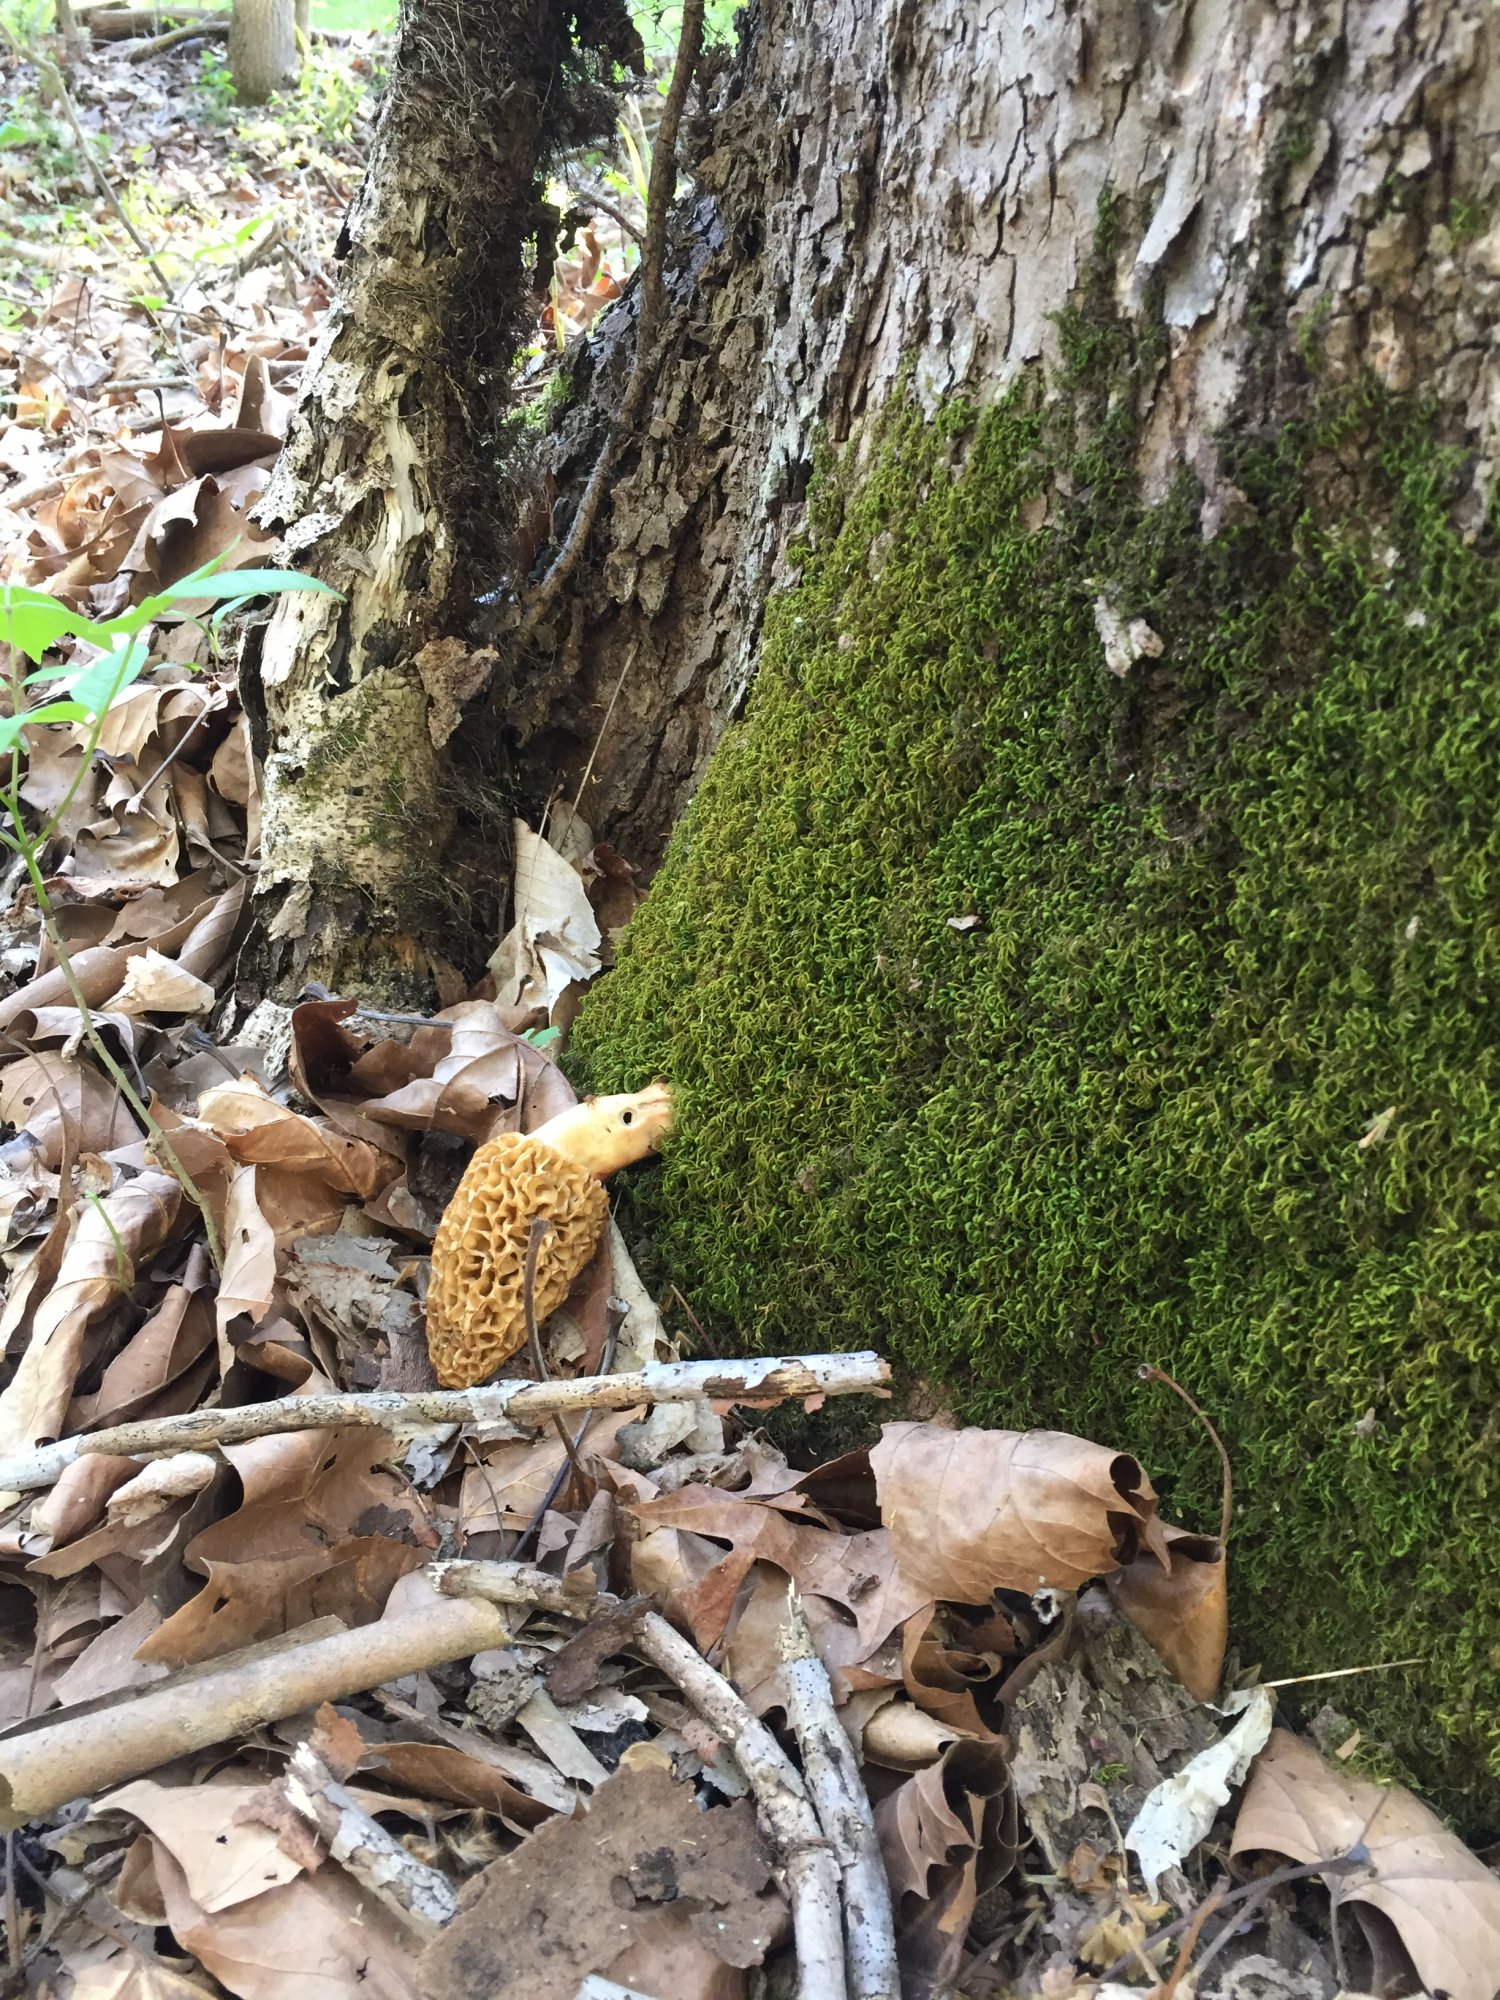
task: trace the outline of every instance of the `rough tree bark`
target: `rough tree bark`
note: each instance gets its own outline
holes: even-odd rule
[[[849,451],[906,372],[929,407],[958,394],[986,402],[1055,354],[1055,317],[1085,281],[1102,197],[1114,196],[1120,219],[1107,286],[1121,314],[1165,328],[1140,453],[1148,498],[1187,463],[1205,485],[1204,533],[1235,503],[1217,475],[1216,435],[1285,421],[1300,396],[1285,362],[1301,331],[1316,330],[1328,380],[1369,368],[1388,386],[1429,388],[1474,448],[1474,518],[1489,487],[1500,378],[1487,332],[1500,268],[1500,234],[1489,224],[1500,89],[1493,20],[1478,0],[1263,5],[1261,0],[1181,0],[1143,11],[1099,0],[1057,9],[1008,0],[980,18],[959,0],[764,0],[741,17],[740,53],[701,93],[671,243],[671,320],[648,414],[571,588],[531,649],[507,647],[513,612],[484,613],[538,484],[497,441],[498,385],[525,318],[524,245],[537,226],[535,173],[568,51],[560,12],[416,0],[402,23],[398,76],[354,217],[342,292],[267,513],[289,528],[289,556],[347,589],[342,611],[287,598],[265,646],[266,868],[274,978],[312,970],[354,982],[423,970],[424,951],[473,963],[493,906],[453,860],[452,754],[435,740],[485,682],[488,640],[499,662],[458,743],[484,746],[523,804],[578,782],[608,713],[582,809],[632,860],[651,865],[753,677],[763,605],[786,571],[816,453]],[[560,539],[630,368],[635,301],[628,297],[572,361],[567,409],[540,454],[560,489],[551,524]],[[429,893],[434,873],[466,881],[462,913]],[[360,911],[379,944],[338,942],[338,927]]]
[[[627,17],[611,0],[417,0],[403,10],[371,166],[342,236],[343,283],[308,374],[291,436],[260,512],[283,531],[288,561],[336,585],[343,601],[283,598],[243,676],[265,774],[264,864],[259,880],[264,983],[292,991],[307,978],[389,995],[429,993],[433,968],[486,913],[492,930],[505,860],[495,850],[510,819],[504,789],[473,767],[457,773],[445,747],[463,701],[485,680],[493,658],[473,642],[476,600],[502,581],[519,444],[509,428],[508,369],[536,319],[534,264],[549,265],[551,213],[540,200],[549,155],[613,125],[615,101],[600,85],[640,51]],[[452,850],[456,838],[484,856],[459,887]]]
[[[927,405],[960,393],[988,402],[1058,351],[1055,317],[1084,284],[1102,196],[1116,197],[1120,224],[1109,289],[1127,319],[1163,318],[1167,336],[1145,421],[1141,469],[1149,499],[1186,463],[1204,479],[1209,534],[1234,498],[1218,489],[1216,435],[1271,427],[1297,413],[1288,359],[1302,328],[1317,333],[1328,383],[1370,368],[1388,388],[1431,390],[1475,447],[1472,519],[1482,513],[1500,409],[1500,366],[1489,338],[1500,256],[1493,214],[1500,93],[1494,17],[1476,0],[1453,4],[1179,0],[1143,11],[1098,0],[1065,9],[1009,0],[978,16],[960,0],[763,0],[702,139],[691,202],[679,220],[676,333],[634,467],[622,478],[569,615],[577,674],[518,669],[500,686],[536,786],[581,769],[617,679],[625,678],[583,807],[633,857],[652,862],[752,679],[763,604],[781,579],[816,451],[844,449],[906,370]],[[565,488],[579,477],[618,369],[605,332],[578,372],[584,398],[553,446]]]
[[[242,104],[264,104],[274,92],[296,84],[302,61],[296,38],[295,0],[234,0],[230,23],[228,60],[237,98]]]

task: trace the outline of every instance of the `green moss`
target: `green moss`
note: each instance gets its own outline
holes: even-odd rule
[[[636,1195],[660,1261],[702,1316],[762,1347],[874,1346],[947,1386],[972,1421],[1072,1428],[1138,1452],[1187,1519],[1217,1520],[1217,1463],[1172,1396],[1136,1380],[1145,1359],[1171,1372],[1212,1412],[1237,1464],[1237,1635],[1276,1677],[1420,1654],[1428,1667],[1342,1683],[1338,1701],[1471,1827],[1499,1821],[1500,1539],[1497,1535],[1500,1051],[1492,1016],[1499,962],[1500,574],[1448,525],[1456,471],[1425,412],[1361,389],[1299,426],[1237,449],[1227,469],[1249,506],[1205,544],[1190,481],[1145,509],[1130,474],[1137,365],[1108,321],[1072,319],[1062,327],[1070,375],[1045,403],[1033,384],[987,415],[890,416],[872,473],[847,495],[825,471],[798,584],[773,604],[749,716],[727,735],[612,974],[586,1008],[574,1047],[598,1088],[670,1074],[682,1091],[681,1135]],[[1166,641],[1123,680],[1106,672],[1092,607],[1099,593]]]

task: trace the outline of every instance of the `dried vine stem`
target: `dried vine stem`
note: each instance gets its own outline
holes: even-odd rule
[[[685,0],[672,78],[655,137],[647,197],[647,221],[640,266],[641,284],[634,359],[626,387],[603,448],[588,481],[563,546],[525,608],[515,639],[518,646],[528,643],[576,567],[602,504],[607,482],[635,430],[650,382],[658,338],[665,315],[664,261],[667,218],[677,177],[676,139],[682,112],[701,49],[704,0]]]
[[[640,1371],[544,1382],[507,1381],[465,1390],[391,1391],[287,1397],[243,1407],[203,1409],[169,1417],[113,1426],[0,1459],[0,1492],[35,1490],[53,1485],[68,1465],[84,1455],[150,1457],[296,1431],[350,1427],[384,1428],[395,1436],[411,1436],[437,1425],[538,1424],[569,1411],[709,1400],[762,1403],[807,1396],[878,1392],[890,1379],[889,1365],[873,1352],[654,1365]]]

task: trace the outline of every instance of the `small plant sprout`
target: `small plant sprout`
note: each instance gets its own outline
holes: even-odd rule
[[[0,716],[0,845],[21,861],[35,897],[45,935],[79,1014],[84,1040],[150,1138],[152,1148],[201,1212],[213,1262],[222,1263],[217,1228],[205,1197],[180,1162],[168,1136],[99,1031],[57,923],[44,868],[44,854],[91,765],[109,709],[150,665],[149,627],[175,604],[215,601],[220,605],[209,624],[192,617],[217,645],[219,624],[227,613],[258,596],[300,591],[338,595],[318,580],[292,572],[260,569],[222,570],[219,558],[113,618],[97,623],[43,591],[0,583],[0,638],[7,657],[3,678],[10,713]],[[28,814],[21,796],[28,731],[66,722],[81,728],[84,752],[68,792],[43,823]],[[45,665],[46,655],[66,639],[88,657]]]

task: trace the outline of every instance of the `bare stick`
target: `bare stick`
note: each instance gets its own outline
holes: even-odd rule
[[[838,1865],[799,1774],[774,1737],[733,1688],[660,1613],[645,1612],[628,1643],[667,1675],[736,1758],[755,1794],[761,1820],[787,1878],[799,1965],[798,2000],[846,2000]],[[497,1604],[529,1603],[582,1616],[580,1601],[561,1602],[562,1580],[524,1564],[457,1561],[432,1566],[428,1573],[443,1594],[481,1596]],[[618,1609],[618,1601],[601,1593],[586,1602],[590,1610]]]
[[[807,1785],[820,1822],[841,1869],[849,2000],[902,2000],[891,1894],[868,1797],[850,1739],[836,1716],[828,1673],[815,1648],[799,1594],[793,1585],[781,1640],[782,1680],[788,1721],[797,1739]]]
[[[145,1773],[174,1758],[247,1733],[268,1722],[506,1643],[505,1623],[490,1603],[466,1599],[326,1636],[266,1656],[263,1648],[252,1649],[253,1658],[230,1658],[212,1669],[84,1713],[67,1712],[0,1737],[0,1814],[13,1825],[43,1816],[67,1802]]]
[[[457,1892],[446,1874],[421,1862],[354,1800],[307,1741],[295,1750],[283,1782],[287,1803],[317,1830],[334,1858],[413,1928],[431,1934],[451,1919],[458,1907]]]
[[[664,263],[667,216],[677,180],[676,139],[681,115],[701,47],[704,0],[683,0],[682,20],[672,79],[655,136],[647,199],[647,221],[640,266],[641,288],[632,370],[608,437],[582,496],[564,544],[526,608],[515,638],[518,647],[530,640],[577,565],[602,503],[608,481],[633,432],[649,387],[658,334],[665,315]]]
[[[0,1491],[25,1491],[52,1486],[68,1464],[87,1455],[149,1457],[302,1430],[348,1427],[384,1428],[395,1437],[411,1437],[438,1424],[540,1424],[561,1413],[584,1409],[622,1410],[641,1405],[709,1400],[760,1403],[816,1395],[873,1393],[890,1381],[889,1365],[872,1352],[849,1354],[661,1364],[637,1372],[545,1382],[507,1381],[464,1390],[392,1391],[288,1397],[232,1409],[210,1408],[158,1419],[113,1426],[0,1459]]]
[[[133,64],[144,62],[154,55],[170,49],[190,40],[213,39],[227,39],[229,32],[228,20],[220,20],[186,24],[134,45],[126,53],[126,60]]]
[[[126,212],[83,129],[61,73],[54,65],[46,65],[53,71],[49,81],[71,129],[80,153],[105,200],[112,209],[168,297],[172,296],[174,288],[155,259],[155,255]]]

